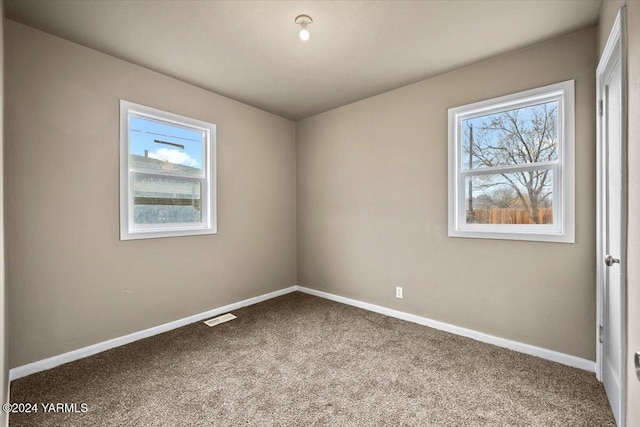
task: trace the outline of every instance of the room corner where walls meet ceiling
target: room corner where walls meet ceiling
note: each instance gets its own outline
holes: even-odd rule
[[[244,2],[230,1],[200,2],[128,2],[59,0],[54,2],[34,0],[6,0],[6,16],[11,19],[290,119],[297,120],[403,86],[469,64],[596,24],[602,0],[564,1],[428,1],[422,2],[318,1]],[[302,44],[297,35],[300,29],[292,20],[301,13],[313,17],[312,37]]]

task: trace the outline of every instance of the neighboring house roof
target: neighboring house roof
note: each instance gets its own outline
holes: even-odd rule
[[[141,197],[148,198],[195,199],[200,199],[201,188],[200,181],[170,176],[163,177],[151,176],[140,174],[135,176],[134,183],[134,196],[137,198]],[[187,176],[199,177],[202,172],[202,169],[172,163],[139,155],[130,155],[130,164],[132,169],[136,170],[154,172],[164,172],[179,173]]]

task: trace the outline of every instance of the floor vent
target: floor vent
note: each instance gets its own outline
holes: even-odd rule
[[[238,317],[230,313],[228,313],[205,321],[204,322],[205,324],[211,327],[226,322],[230,321],[237,318]]]

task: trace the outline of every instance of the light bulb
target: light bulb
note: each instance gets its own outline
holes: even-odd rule
[[[309,39],[310,35],[309,31],[307,30],[307,26],[312,23],[313,23],[313,21],[311,17],[307,15],[298,15],[295,19],[295,23],[301,26],[300,33],[299,31],[299,36],[302,41],[306,41]]]

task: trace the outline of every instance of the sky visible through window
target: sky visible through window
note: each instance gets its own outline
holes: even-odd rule
[[[558,160],[557,149],[557,119],[558,101],[549,102],[463,120],[461,124],[462,128],[465,154],[462,158],[463,168],[470,169],[528,163],[554,161]],[[469,157],[469,150],[471,143],[473,137],[473,149],[471,159]]]
[[[143,156],[179,165],[202,169],[203,163],[204,133],[196,130],[191,130],[138,117],[130,116],[130,127],[129,138],[130,154]]]

